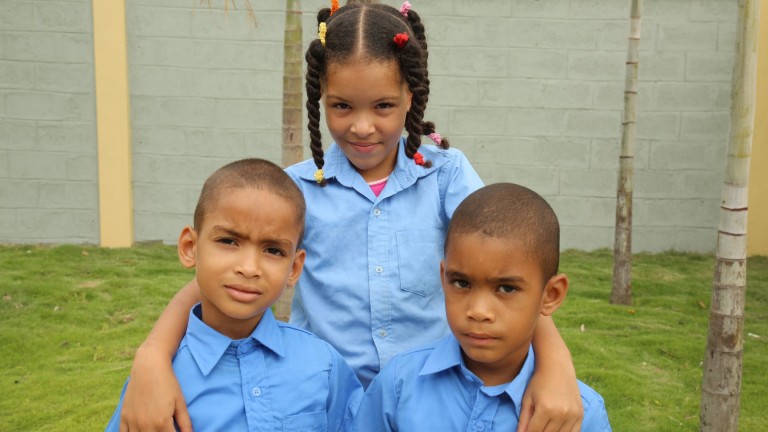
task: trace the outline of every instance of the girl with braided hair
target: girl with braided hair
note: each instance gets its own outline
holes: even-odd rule
[[[382,4],[355,4],[338,8],[336,0],[331,7],[318,12],[318,37],[310,43],[306,53],[306,87],[311,159],[285,169],[303,192],[307,205],[303,247],[306,251],[305,266],[294,294],[290,323],[312,332],[333,345],[354,370],[364,387],[395,354],[449,334],[439,272],[446,229],[454,210],[467,195],[484,185],[466,157],[435,132],[435,124],[423,120],[429,94],[426,32],[419,16],[406,1],[399,10]],[[571,357],[551,318],[543,316],[534,336],[537,369],[525,395],[518,431],[578,431],[583,411]],[[165,414],[186,420],[184,406],[166,372],[156,370],[160,358],[170,364],[170,355],[180,340],[186,315],[174,310],[188,310],[195,301],[196,284],[194,280],[176,295],[137,354],[121,415],[129,426],[166,409]],[[320,124],[322,114],[333,142],[324,149]],[[422,145],[422,136],[429,136],[437,145]],[[158,388],[157,382],[168,383],[165,389]]]

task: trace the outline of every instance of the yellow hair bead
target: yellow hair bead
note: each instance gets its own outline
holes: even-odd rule
[[[324,174],[323,169],[318,169],[314,174],[314,178],[318,183],[322,183],[324,179]]]
[[[318,37],[322,45],[325,46],[326,42],[325,38],[327,30],[327,26],[325,22],[321,22],[319,25],[318,33]]]

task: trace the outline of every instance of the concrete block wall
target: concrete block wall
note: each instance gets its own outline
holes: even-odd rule
[[[0,0],[0,241],[24,243],[53,242],[97,243],[99,238],[98,217],[98,201],[91,0],[48,0],[44,1]]]
[[[451,137],[453,145],[465,151],[485,182],[511,181],[523,184],[546,196],[556,211],[563,226],[563,248],[593,249],[613,246],[614,222],[630,2],[610,0],[495,0],[480,2],[419,2],[414,5],[424,19],[429,36],[432,89],[427,116],[434,119],[443,133]],[[634,251],[690,250],[714,251],[729,122],[730,80],[735,46],[736,3],[728,0],[645,0],[640,51],[634,205]]]
[[[430,46],[431,95],[427,115],[458,149],[465,151],[485,182],[512,181],[527,185],[547,197],[561,218],[564,248],[592,249],[612,246],[629,9],[629,2],[610,0],[489,0],[480,2],[423,0],[413,5],[425,20]],[[174,0],[133,0],[126,2],[133,155],[135,241],[160,240],[173,244],[181,227],[189,221],[201,184],[209,173],[226,162],[250,155],[280,162],[282,66],[284,2],[250,2],[256,18],[255,27],[238,0],[225,11],[224,1]],[[90,0],[0,1],[0,242],[98,242],[98,228]],[[728,128],[729,91],[735,39],[736,5],[732,0],[645,0],[641,43],[635,197],[634,250],[713,250]],[[329,3],[323,0],[303,1],[304,44],[316,37],[315,12]]]
[[[132,0],[127,3],[128,60],[131,102],[135,220],[135,241],[159,240],[174,244],[182,227],[192,222],[192,213],[203,182],[208,175],[227,162],[255,155],[280,164],[282,81],[282,48],[285,2],[249,2],[254,7],[255,25],[250,19],[242,1],[235,1],[237,9],[223,1],[203,2],[192,0]]]

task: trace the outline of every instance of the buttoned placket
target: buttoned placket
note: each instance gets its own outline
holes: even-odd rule
[[[476,391],[476,396],[471,416],[468,425],[467,432],[493,432],[493,421],[496,415],[496,412],[499,406],[499,397],[495,397],[489,396],[482,392],[481,388],[479,386]]]
[[[271,404],[272,397],[269,393],[268,373],[267,373],[264,355],[264,349],[258,343],[251,339],[247,339],[238,346],[236,353],[240,367],[242,392],[245,405],[245,412],[249,430],[254,430],[264,427],[273,421],[273,410]],[[275,428],[280,427],[276,423]]]
[[[388,357],[380,355],[389,351],[391,327],[391,304],[392,298],[389,285],[394,263],[389,255],[390,227],[390,220],[387,212],[388,200],[382,200],[376,199],[373,203],[369,216],[368,225],[368,236],[369,292],[371,304],[371,333],[373,342],[380,354],[379,359]]]

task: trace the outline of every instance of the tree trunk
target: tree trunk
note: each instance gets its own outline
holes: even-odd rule
[[[634,168],[634,154],[636,127],[637,86],[639,58],[638,51],[641,34],[641,24],[642,0],[632,0],[630,16],[631,20],[626,67],[626,74],[624,98],[624,109],[622,125],[622,133],[621,152],[619,162],[619,178],[617,192],[616,219],[614,249],[614,263],[612,292],[610,302],[614,304],[630,305],[632,301],[631,287],[632,239],[632,211]]]
[[[302,135],[303,119],[302,115],[303,87],[302,64],[302,35],[301,0],[287,0],[284,36],[283,106],[282,111],[282,166],[286,167],[303,160],[304,150]],[[286,322],[290,316],[290,311],[293,294],[293,287],[287,287],[281,297],[275,304],[274,309],[276,318]]]
[[[759,0],[739,0],[735,63],[732,78],[730,132],[725,178],[723,187],[714,277],[713,281],[707,345],[704,361],[700,418],[700,430],[708,432],[735,432],[738,428],[742,366],[743,336],[743,316],[745,301],[746,277],[747,203],[750,158],[754,123],[757,51],[757,20],[759,9]]]

